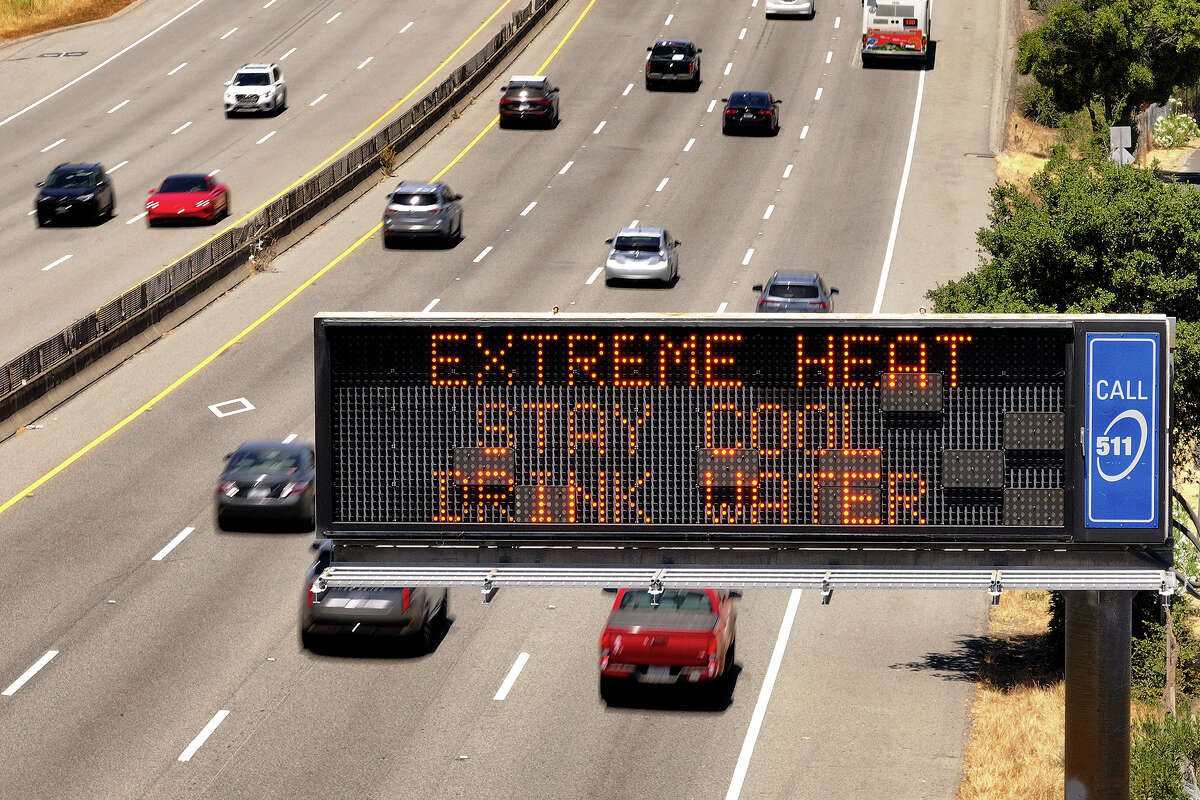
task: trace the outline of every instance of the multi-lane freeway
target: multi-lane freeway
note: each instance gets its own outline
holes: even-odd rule
[[[995,78],[1006,52],[1004,8],[977,1],[938,9],[936,66],[931,70],[862,70],[857,60],[859,5],[843,0],[822,4],[815,20],[764,20],[757,0],[707,4],[569,0],[510,71],[549,74],[562,89],[562,121],[556,130],[499,130],[493,123],[502,79],[402,168],[402,178],[444,180],[464,196],[464,240],[455,247],[385,250],[376,231],[386,187],[381,185],[251,279],[0,447],[0,545],[5,557],[0,688],[0,795],[7,797],[626,797],[953,798],[957,784],[971,691],[967,644],[985,628],[985,594],[872,592],[840,594],[825,608],[812,593],[749,591],[740,603],[736,690],[727,709],[692,707],[686,700],[608,708],[597,697],[596,644],[611,597],[592,590],[503,590],[486,606],[473,589],[451,591],[451,624],[432,654],[416,657],[314,655],[299,648],[296,619],[310,535],[217,531],[212,494],[222,456],[246,438],[313,438],[311,318],[316,311],[751,311],[754,284],[778,268],[813,267],[839,288],[838,311],[915,311],[927,286],[974,266],[974,229],[984,223],[1002,86]],[[126,227],[142,191],[167,171],[221,167],[240,211],[304,173],[416,85],[492,13],[498,3],[388,7],[283,0],[234,19],[236,5],[208,0],[180,19],[208,17],[104,79],[77,84],[0,128],[11,159],[4,199],[6,318],[3,350],[14,350],[49,318],[63,321],[202,239],[208,230]],[[133,189],[118,218],[99,229],[34,230],[22,185],[41,177],[36,150],[62,137],[98,143],[90,151]],[[672,289],[606,287],[598,272],[606,237],[633,220],[666,226],[682,242],[680,280]],[[279,119],[225,121],[218,109],[220,85],[234,61],[277,59],[296,46],[286,62],[293,107]],[[704,82],[698,92],[646,93],[641,83],[646,44],[664,36],[691,38],[704,48]],[[765,88],[784,100],[778,138],[721,137],[720,99],[736,88]],[[11,64],[4,109],[30,104],[71,78],[58,59]],[[188,6],[149,0],[106,25],[132,41]],[[210,133],[236,125],[242,131],[178,149],[169,132],[187,118]],[[70,236],[85,237],[77,255],[45,274],[41,267]],[[66,45],[58,34],[17,48],[25,55]],[[254,47],[223,55],[230,40],[252,30]],[[108,108],[146,93],[158,99],[137,110]]]

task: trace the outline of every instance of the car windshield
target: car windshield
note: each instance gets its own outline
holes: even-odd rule
[[[656,253],[660,251],[660,241],[658,237],[648,236],[624,236],[615,238],[613,245],[613,249],[618,252],[651,252]]]
[[[912,5],[888,4],[878,4],[875,13],[880,16],[893,17],[911,17],[915,16],[915,7]]]
[[[819,293],[817,288],[814,284],[791,283],[777,283],[772,286],[769,292],[770,296],[792,299],[814,299],[819,297]]]
[[[232,472],[247,472],[289,474],[296,472],[301,466],[300,455],[293,450],[270,449],[245,449],[239,450],[231,457],[227,471]]]
[[[684,45],[673,44],[669,45],[655,45],[652,51],[652,56],[657,57],[669,57],[675,55],[682,55],[686,56],[691,55],[690,47]]]
[[[269,73],[263,72],[241,72],[236,74],[233,83],[236,86],[265,86],[270,85]]]
[[[204,176],[186,176],[171,176],[164,180],[159,190],[160,192],[165,193],[198,192],[207,191],[208,187]]]
[[[659,597],[657,610],[669,611],[700,612],[715,613],[710,599],[706,592],[690,590],[665,589]],[[652,610],[656,608],[652,603],[649,590],[629,590],[622,596],[620,610]]]
[[[429,206],[436,205],[438,201],[436,194],[429,192],[423,193],[397,193],[393,195],[392,202],[397,205],[406,206]]]
[[[46,187],[55,189],[78,188],[86,188],[92,186],[93,178],[90,170],[77,170],[52,173],[46,181]]]

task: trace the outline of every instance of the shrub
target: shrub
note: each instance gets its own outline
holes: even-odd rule
[[[1051,91],[1036,80],[1032,80],[1021,86],[1018,92],[1017,104],[1020,113],[1028,119],[1046,127],[1058,127],[1064,119],[1064,114],[1056,105]]]
[[[1182,102],[1172,96],[1169,100],[1171,113],[1158,119],[1153,126],[1153,139],[1156,147],[1169,149],[1186,145],[1190,139],[1200,137],[1200,128],[1193,118],[1181,112]]]
[[[1130,800],[1187,800],[1182,770],[1195,764],[1200,754],[1200,721],[1186,710],[1179,714],[1167,716],[1164,720],[1150,718],[1135,725],[1133,729],[1130,762]]]

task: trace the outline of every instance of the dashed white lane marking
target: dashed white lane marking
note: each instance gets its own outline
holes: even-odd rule
[[[728,62],[724,70],[724,75],[727,76],[730,74],[733,65],[732,62]]]
[[[639,224],[640,220],[635,218],[631,222],[629,227],[633,228],[637,228]]]
[[[130,100],[126,99],[109,109],[106,113],[110,114],[120,109],[130,102]]]
[[[276,130],[272,130],[258,140],[257,140],[256,144],[262,144],[274,136],[277,132]]]
[[[188,121],[171,132],[171,135],[175,135],[179,133],[191,125],[193,121]]]
[[[358,65],[356,69],[361,70],[373,60],[373,56],[368,57],[362,62]]]
[[[186,66],[188,62],[182,62],[174,68],[167,73],[168,76],[172,76]]]
[[[674,16],[673,14],[668,14],[668,15],[665,20],[664,25],[665,25],[669,26],[673,20]]]
[[[745,36],[747,32],[747,28],[742,28],[739,33],[738,38],[740,40],[744,40]]]
[[[593,131],[593,134],[599,134],[606,124],[606,120],[601,120],[600,122]]]
[[[560,170],[558,174],[563,175],[568,172],[575,162],[572,160],[567,162]]]
[[[712,113],[716,105],[717,100],[713,99],[709,104],[706,110],[706,113]]]
[[[751,2],[752,7],[757,7],[758,3],[758,0],[752,0],[752,4]]]
[[[537,205],[537,201],[531,201],[523,210],[519,215],[523,217],[528,215]]]
[[[273,5],[276,1],[277,0],[269,0],[263,7],[264,9],[268,8]]]
[[[603,271],[605,267],[597,267],[585,282],[586,285],[592,285],[599,277]]]
[[[836,29],[840,28],[841,17],[837,16],[835,19],[834,24],[834,28]]]
[[[223,709],[218,711],[199,733],[178,757],[178,761],[185,762],[190,761],[193,756],[228,715],[228,710]]]
[[[307,105],[311,107],[316,105],[328,96],[327,93],[323,93]]]
[[[239,29],[235,26],[228,31],[220,37],[219,36],[220,40],[224,40],[230,36]]]
[[[36,214],[36,209],[35,209],[27,212],[27,216],[31,216],[35,214]]]
[[[220,172],[219,168],[213,170],[208,173],[207,174],[208,177],[212,177],[216,175],[216,174]]]
[[[769,220],[771,217],[776,206],[773,204],[769,204],[766,209],[762,218],[764,220]]]
[[[792,164],[788,164],[785,169],[782,175],[783,179],[789,178],[792,172],[794,165]]]
[[[473,263],[479,263],[493,250],[493,246],[487,246],[473,259]]]
[[[683,151],[686,152],[690,151],[696,140],[695,138],[690,138],[689,140],[683,148]]]
[[[72,253],[67,255],[63,256],[47,265],[41,268],[41,271],[47,271],[65,262],[73,257]]]
[[[728,304],[727,302],[723,302],[719,304],[717,309],[717,313],[725,313],[727,308]]]
[[[665,177],[660,181],[655,191],[658,192],[664,191],[663,190],[669,181],[669,178]]]
[[[814,98],[814,101],[819,101],[823,93],[823,87],[819,87],[816,91]]]
[[[801,132],[799,139],[805,139],[809,130],[809,125],[804,125]]]
[[[12,696],[39,671],[49,663],[52,659],[58,655],[59,651],[49,650],[40,659],[31,666],[18,678],[5,689],[0,695],[7,696]]]
[[[925,74],[922,70],[919,75],[912,125],[892,223],[876,296],[873,306],[873,313],[879,313],[881,308],[894,249],[900,221],[903,201],[911,166],[917,132],[925,78]]]
[[[292,54],[296,51],[297,47],[292,47],[279,58],[280,61],[285,60]]]
[[[831,51],[827,51],[825,62],[827,64],[831,63],[833,52]]]
[[[196,529],[190,526],[182,529],[172,540],[153,556],[151,560],[156,561],[161,561],[178,545],[191,533]]]
[[[744,266],[749,264],[753,256],[755,249],[750,247],[746,252],[746,253],[741,263]]]
[[[423,312],[429,312],[440,302],[440,298],[435,298],[431,300],[423,310]]]
[[[134,223],[146,217],[148,212],[144,211],[128,220],[127,220],[125,224],[129,225]]]
[[[329,24],[336,20],[340,16],[342,12],[340,11],[331,16],[329,19],[327,19],[325,24]]]
[[[45,153],[61,144],[67,140],[65,138],[61,138],[46,147],[42,148],[40,152]]]
[[[792,589],[773,651],[735,768],[725,800],[738,800],[746,775],[759,732],[780,667],[797,611],[801,593],[801,589]]]
[[[404,27],[400,29],[399,33],[404,33],[408,31],[412,27],[414,23],[413,21],[409,21]]]
[[[506,677],[495,695],[493,699],[499,701],[505,700],[521,671],[529,658],[529,654],[525,652],[521,652],[516,659]]]
[[[283,442],[281,443],[288,444],[295,440],[299,436],[295,433],[291,433],[281,441]]]
[[[629,83],[625,88],[623,92],[622,91],[622,96],[627,96],[633,88],[633,83]]]
[[[120,162],[111,168],[105,171],[107,174],[111,174],[129,163],[128,159]]]

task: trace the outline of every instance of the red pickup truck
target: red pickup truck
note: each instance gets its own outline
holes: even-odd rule
[[[719,690],[725,687],[734,663],[736,628],[736,607],[733,601],[742,596],[738,591],[706,589],[666,589],[654,600],[648,590],[619,589],[599,644],[600,694],[605,701],[610,701],[621,688],[635,682],[643,684],[702,684]]]

